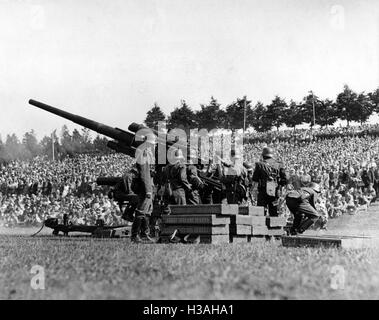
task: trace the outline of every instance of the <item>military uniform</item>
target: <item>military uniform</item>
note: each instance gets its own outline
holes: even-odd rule
[[[247,175],[246,169],[242,165],[234,164],[229,166],[225,167],[224,174],[221,180],[224,186],[225,193],[223,195],[223,202],[227,202],[229,204],[241,204],[245,199],[246,201],[247,192],[245,184],[245,179]]]
[[[285,186],[287,183],[287,179],[285,171],[283,167],[279,163],[272,159],[271,154],[269,158],[264,157],[262,161],[256,163],[254,172],[252,177],[252,181],[258,183],[257,206],[263,206],[268,209],[269,216],[278,216],[279,194],[280,186]]]
[[[191,164],[187,166],[187,179],[191,186],[191,190],[187,190],[186,195],[186,202],[191,205],[196,205],[201,203],[200,194],[200,190],[204,188],[204,184],[198,175],[196,166],[192,164]]]
[[[147,160],[141,162],[137,160],[136,167],[137,171],[133,179],[131,187],[132,191],[137,194],[138,198],[137,206],[135,212],[135,216],[132,227],[131,234],[131,240],[134,242],[140,242],[140,233],[149,240],[151,240],[149,237],[149,222],[153,207],[152,196],[153,198],[153,179],[152,181],[150,162]],[[146,154],[142,155],[147,158],[149,157]],[[145,149],[144,153],[148,152]]]
[[[171,189],[171,196],[170,203],[177,205],[186,205],[186,193],[192,190],[190,184],[187,179],[187,172],[186,165],[180,162],[173,164],[169,164],[166,169],[166,171]]]
[[[310,185],[316,187],[304,187],[299,190],[293,190],[289,192],[286,196],[286,202],[287,206],[290,211],[294,216],[293,225],[291,229],[291,234],[302,233],[316,222],[320,218],[321,214],[318,213],[316,209],[316,203],[317,195],[319,192],[319,188],[318,190],[315,183]]]

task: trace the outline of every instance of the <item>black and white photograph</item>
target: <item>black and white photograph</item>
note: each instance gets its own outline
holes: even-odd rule
[[[0,0],[0,300],[134,300],[130,305],[134,319],[212,317],[233,317],[240,313],[238,301],[254,308],[255,300],[378,300],[379,293],[379,2],[375,0],[84,0]]]

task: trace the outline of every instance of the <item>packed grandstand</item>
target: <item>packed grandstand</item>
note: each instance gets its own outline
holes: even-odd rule
[[[379,138],[376,132],[377,126],[351,128],[342,128],[326,131],[306,130],[292,131],[273,131],[265,134],[261,133],[247,134],[244,146],[244,160],[253,164],[259,160],[262,148],[269,144],[275,151],[277,159],[284,164],[289,180],[288,189],[297,189],[307,185],[311,182],[318,182],[323,188],[317,204],[318,210],[322,212],[325,220],[347,214],[354,214],[358,211],[367,209],[376,198],[379,191]],[[1,164],[0,171],[0,225],[5,227],[39,225],[48,217],[61,217],[64,213],[68,214],[72,222],[80,224],[94,224],[97,219],[102,218],[107,225],[122,225],[121,212],[117,202],[108,198],[108,188],[96,185],[97,176],[120,176],[130,170],[134,160],[127,155],[109,153],[107,154],[79,154],[54,161],[46,156],[38,156],[28,160],[17,160]],[[290,215],[283,200],[281,204],[281,214]]]

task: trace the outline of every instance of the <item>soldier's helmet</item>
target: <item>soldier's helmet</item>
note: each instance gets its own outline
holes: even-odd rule
[[[183,160],[184,158],[183,153],[181,149],[177,149],[174,154],[174,159],[177,160]]]
[[[243,165],[248,172],[252,172],[253,171],[253,167],[250,163],[244,162]]]
[[[319,184],[313,182],[308,186],[316,192],[319,193],[321,192],[321,188]]]
[[[266,158],[272,158],[273,156],[273,152],[272,148],[268,147],[264,147],[262,151],[262,156]]]

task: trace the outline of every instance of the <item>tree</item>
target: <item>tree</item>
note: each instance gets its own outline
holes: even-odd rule
[[[83,138],[79,131],[76,129],[74,129],[72,133],[72,140],[73,152],[77,153],[81,153],[85,151],[84,149],[84,145]]]
[[[90,151],[94,148],[93,147],[91,136],[91,132],[90,129],[86,128],[82,128],[81,131],[82,140],[83,146],[85,151]]]
[[[199,130],[200,129],[204,128],[208,130],[208,131],[217,128],[223,128],[225,124],[225,120],[226,116],[225,111],[220,108],[220,105],[214,97],[212,96],[210,101],[208,105],[200,105],[201,110],[197,111],[195,115],[196,115],[196,119]]]
[[[315,123],[323,127],[324,126],[332,125],[338,120],[338,116],[335,103],[328,99],[324,99],[326,100],[321,100],[317,110]]]
[[[369,97],[371,101],[371,103],[373,107],[373,111],[376,111],[374,112],[379,113],[379,88],[376,89],[376,90],[368,94]]]
[[[30,151],[26,149],[20,142],[16,134],[13,134],[9,135],[8,133],[4,147],[5,151],[5,157],[6,161],[11,161],[17,159],[24,160],[31,157]]]
[[[273,99],[271,104],[267,106],[267,112],[266,110],[267,118],[267,119],[271,121],[272,125],[278,129],[279,131],[279,127],[284,123],[285,115],[285,111],[286,111],[288,107],[285,101],[278,96],[274,96],[276,97]]]
[[[34,130],[31,130],[31,131],[24,134],[22,142],[26,150],[28,150],[33,157],[38,155],[41,151],[41,149],[35,134]]]
[[[73,140],[71,135],[66,125],[65,124],[62,128],[61,133],[61,140],[62,152],[65,154],[72,154],[74,150],[73,144]]]
[[[336,103],[337,111],[341,119],[347,121],[348,127],[351,121],[358,121],[362,123],[365,122],[372,113],[374,108],[372,103],[369,97],[363,93],[358,95],[345,84],[343,92],[337,95]]]
[[[157,130],[158,128],[157,124],[158,124],[159,121],[164,121],[166,118],[165,114],[163,112],[160,108],[157,103],[154,103],[154,107],[147,112],[147,114],[146,118],[144,122],[147,127]]]
[[[100,135],[97,135],[93,141],[93,147],[95,151],[102,153],[109,153],[110,151],[110,150],[107,146],[108,139],[104,137],[100,137]]]
[[[296,125],[300,125],[303,121],[303,119],[301,109],[301,105],[298,104],[292,100],[291,100],[285,112],[285,117],[283,118],[284,124],[290,127],[295,129]]]
[[[309,124],[312,128],[316,120],[322,107],[322,104],[317,95],[314,94],[313,91],[309,91],[308,95],[307,96],[303,98],[303,102],[300,106],[302,119],[302,122]]]
[[[0,134],[0,164],[5,161],[5,158],[4,145]]]
[[[176,108],[171,112],[169,117],[168,118],[168,128],[170,129],[179,128],[184,130],[188,133],[189,133],[189,129],[197,127],[196,126],[196,118],[195,114],[190,107],[186,104],[185,100],[181,100],[181,107],[177,108]]]
[[[256,131],[261,132],[265,132],[271,130],[272,126],[272,125],[271,121],[267,118],[267,107],[262,104],[262,103],[258,101],[254,108],[252,112],[252,115],[250,119],[250,123]]]
[[[244,117],[245,101],[246,103],[246,128],[251,124],[252,118],[252,114],[251,101],[247,100],[246,96],[241,99],[237,98],[237,100],[231,104],[226,107],[226,124],[229,130],[230,129],[242,129],[244,126]]]
[[[362,91],[357,97],[356,103],[359,105],[357,107],[359,111],[358,117],[358,121],[359,121],[361,125],[368,120],[368,119],[372,114],[375,108],[375,104],[373,104],[368,94],[363,93]]]

